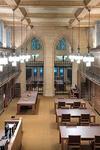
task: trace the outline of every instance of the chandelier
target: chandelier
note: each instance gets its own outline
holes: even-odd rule
[[[87,49],[88,47],[88,53],[84,56],[83,61],[84,62],[86,63],[86,67],[90,67],[92,62],[94,62],[94,57],[90,52],[90,11],[92,10],[88,9],[89,15],[89,19],[88,32],[88,44]]]
[[[71,48],[71,54],[69,56],[70,61],[73,62],[74,62],[75,58],[75,55],[73,51],[73,26],[71,29],[71,35],[72,39],[71,44],[72,45]]]
[[[80,19],[77,18],[79,24],[78,31],[78,48],[77,49],[78,51],[75,56],[75,61],[78,63],[76,64],[80,64],[81,60],[83,60],[83,57],[80,53]]]

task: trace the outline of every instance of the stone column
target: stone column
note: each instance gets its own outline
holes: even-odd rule
[[[75,83],[77,86],[77,76],[78,64],[75,62],[73,62],[72,67],[72,87],[75,87]]]
[[[100,20],[98,21],[97,21],[95,26],[96,38],[96,46],[99,46],[100,44]]]
[[[20,73],[19,77],[19,81],[21,85],[21,94],[23,94],[26,90],[26,64],[24,63],[22,64],[20,64],[21,73]]]
[[[43,92],[44,96],[54,96],[54,49],[52,45],[53,45],[52,37],[49,36],[51,35],[47,35],[45,38],[46,48],[45,46],[44,55],[44,90]]]

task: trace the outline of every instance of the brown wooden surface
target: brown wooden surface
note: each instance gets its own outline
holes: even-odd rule
[[[90,117],[93,118],[93,122],[95,122],[95,114],[92,109],[56,109],[56,118],[57,116],[56,121],[59,122],[59,118],[61,118],[61,115],[64,114],[70,114],[72,118],[73,117],[79,118],[81,115],[82,114],[90,114]]]
[[[100,126],[76,126],[70,127],[66,126],[68,127],[64,126],[60,126],[59,129],[60,135],[59,133],[60,137],[59,136],[61,144],[61,149],[63,150],[64,148],[64,141],[68,139],[69,135],[80,135],[81,136],[81,140],[93,140],[95,137],[95,135],[99,135],[100,137]]]
[[[80,102],[82,107],[85,108],[86,108],[86,102],[82,99],[70,99],[63,98],[59,99],[55,99],[54,105],[56,106],[54,106],[56,110],[58,103],[59,102],[65,102],[66,105],[73,105],[74,102]]]
[[[36,109],[37,102],[37,98],[38,94],[37,91],[33,91],[29,92],[25,92],[22,96],[17,103],[17,114],[19,114],[22,106],[31,106],[32,108],[32,113],[34,113]]]

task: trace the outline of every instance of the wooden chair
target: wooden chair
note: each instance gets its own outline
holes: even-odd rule
[[[65,102],[58,102],[58,108],[65,108]]]
[[[62,114],[61,119],[61,125],[68,125],[66,124],[70,123],[71,119],[70,114]]]
[[[93,143],[92,141],[91,144],[92,150],[100,150],[100,136],[95,136]]]
[[[34,89],[35,90],[37,86],[37,81],[32,81],[32,86]]]
[[[68,142],[68,150],[71,149],[81,149],[81,139],[80,135],[69,135]]]
[[[82,125],[90,125],[90,114],[81,114],[81,116],[79,120],[79,124]]]
[[[74,102],[73,104],[73,108],[80,108],[81,104],[80,102]]]

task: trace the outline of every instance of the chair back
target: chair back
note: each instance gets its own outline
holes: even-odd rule
[[[81,119],[84,120],[90,120],[90,114],[81,114]]]
[[[65,102],[58,102],[58,108],[64,108],[65,106]]]
[[[62,114],[61,119],[62,124],[64,122],[70,122],[70,117],[71,119],[70,114]]]
[[[80,121],[80,125],[89,125],[90,123],[90,114],[81,114]]]
[[[79,102],[74,102],[73,107],[74,108],[80,108],[81,103]]]
[[[80,145],[81,138],[80,135],[69,135],[68,141],[68,145]]]
[[[100,145],[100,136],[95,136],[95,141],[94,139],[95,145]]]

